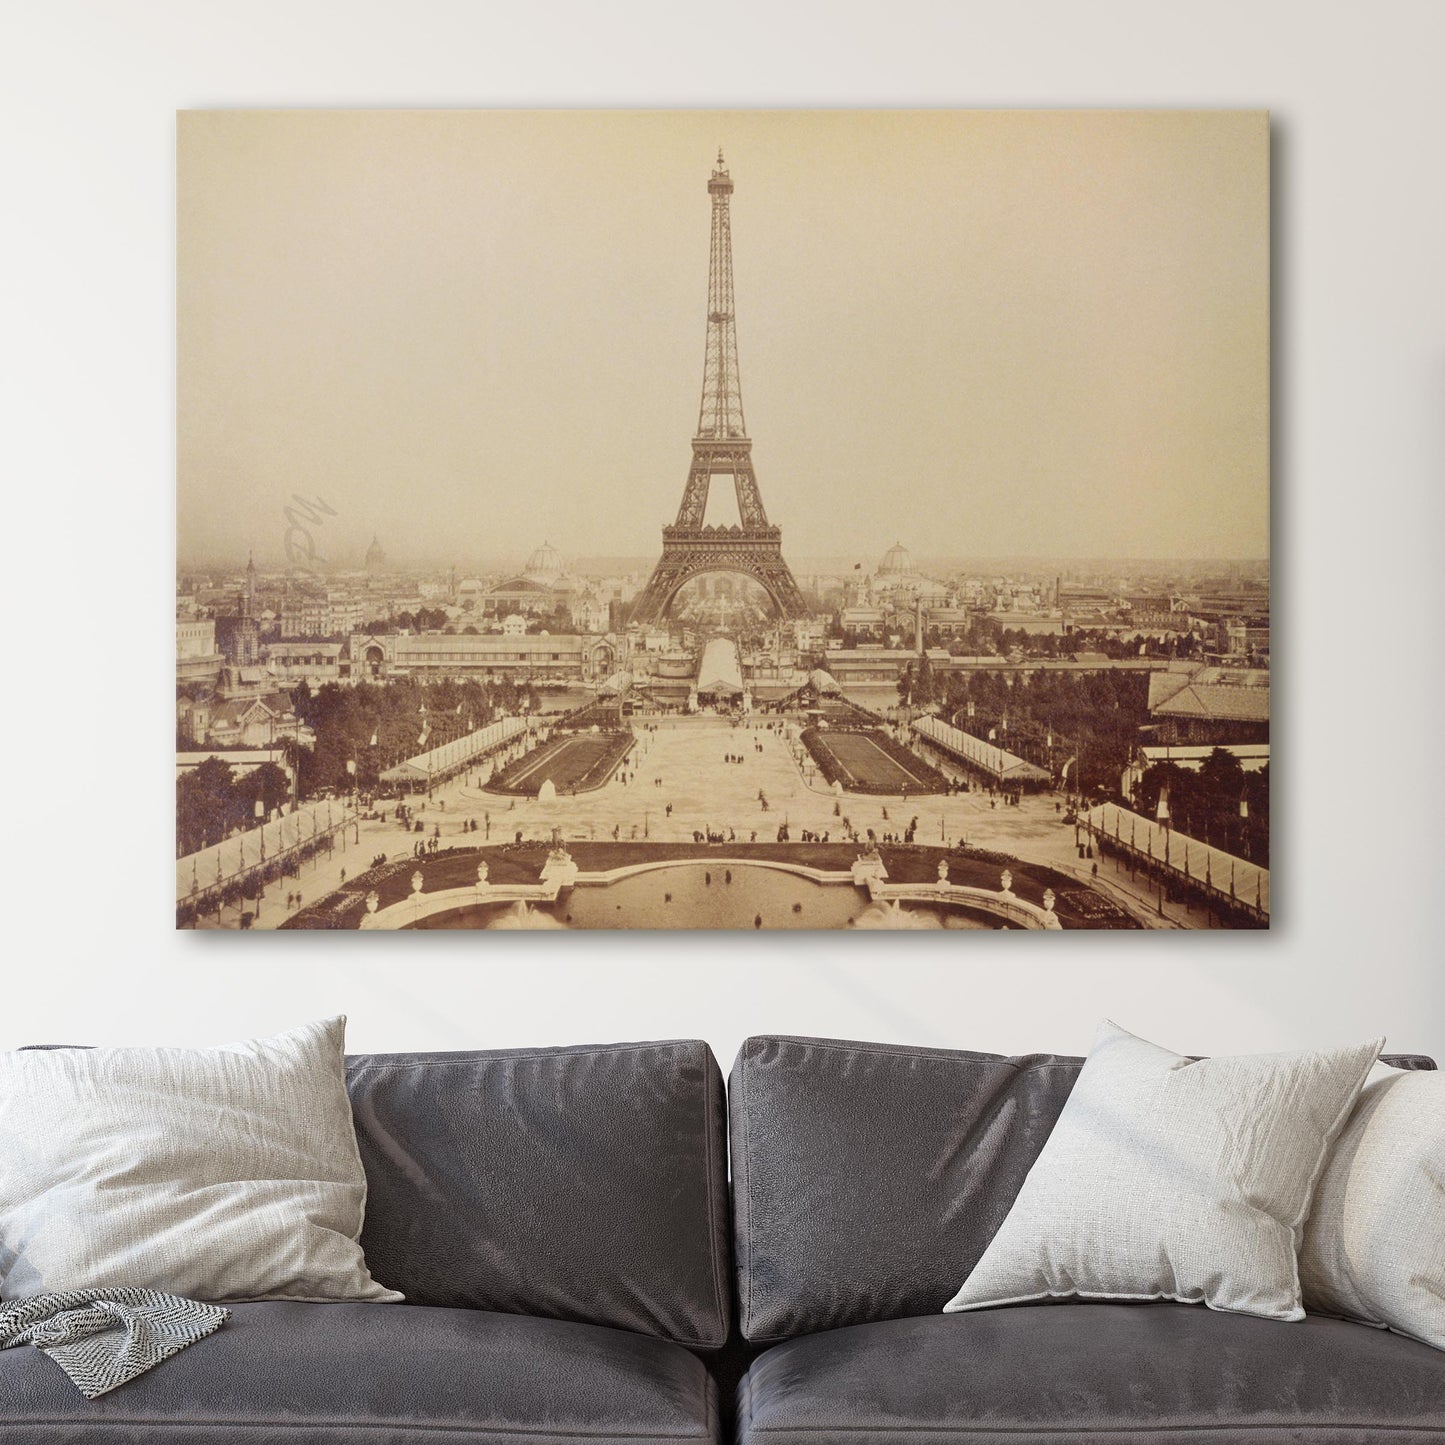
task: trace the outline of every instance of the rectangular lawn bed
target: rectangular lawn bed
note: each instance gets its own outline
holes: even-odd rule
[[[629,750],[634,739],[628,732],[587,732],[555,736],[511,763],[486,784],[486,791],[534,797],[549,778],[559,794],[588,791],[604,784]]]
[[[889,795],[938,793],[948,791],[948,781],[935,769],[879,730],[810,729],[803,731],[803,740],[827,782],[840,781],[844,789],[851,792]]]

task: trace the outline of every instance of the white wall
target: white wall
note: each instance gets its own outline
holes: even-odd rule
[[[1433,0],[1283,0],[817,3],[480,5],[470,0],[353,3],[53,0],[11,10],[0,86],[6,222],[0,232],[7,313],[1,343],[8,655],[4,900],[9,948],[0,995],[0,1046],[27,1040],[213,1042],[338,1009],[350,1013],[353,1046],[378,1050],[702,1034],[725,1062],[748,1031],[785,1030],[1008,1050],[1083,1048],[1100,1013],[1185,1050],[1228,1051],[1387,1033],[1395,1046],[1445,1052],[1445,974],[1437,887],[1445,837],[1440,550],[1445,542],[1445,199],[1441,187],[1445,9]],[[1278,919],[1272,936],[666,936],[207,937],[170,931],[173,278],[173,110],[191,105],[815,104],[1268,106],[1275,112],[1277,405],[1275,508]]]

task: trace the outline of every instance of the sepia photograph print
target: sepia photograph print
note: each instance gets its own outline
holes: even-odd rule
[[[1266,929],[1270,922],[1269,120],[1259,111],[219,111],[181,112],[177,137],[176,925],[199,929]]]

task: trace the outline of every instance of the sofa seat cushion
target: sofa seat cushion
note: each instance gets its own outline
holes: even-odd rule
[[[848,1327],[786,1342],[769,1349],[754,1364],[739,1390],[739,1440],[757,1445],[816,1445],[828,1437],[899,1445],[956,1440],[972,1445],[1018,1445],[1021,1440],[1087,1440],[1090,1445],[1140,1445],[1141,1441],[1205,1439],[1239,1445],[1270,1441],[1352,1445],[1445,1443],[1445,1354],[1420,1343],[1347,1321],[1314,1317],[1290,1324],[1176,1304],[1069,1304],[1010,1307],[973,1313],[920,1317]]]
[[[281,1445],[471,1445],[555,1438],[584,1442],[712,1442],[718,1437],[715,1389],[699,1359],[677,1345],[611,1328],[460,1309],[350,1303],[285,1303],[236,1304],[224,1328],[110,1394],[87,1402],[55,1363],[29,1346],[0,1352],[0,1437],[9,1445],[96,1441],[98,1445],[228,1445],[232,1442],[276,1442]]]

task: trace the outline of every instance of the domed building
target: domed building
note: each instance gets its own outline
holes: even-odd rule
[[[522,574],[527,579],[547,587],[553,587],[563,574],[563,563],[560,555],[550,543],[545,541],[528,558]]]
[[[561,556],[549,542],[544,542],[528,558],[521,572],[505,578],[489,590],[483,601],[484,610],[501,618],[512,612],[528,615],[556,612],[570,607],[573,584],[566,576]]]
[[[854,586],[851,607],[845,609],[844,625],[861,629],[875,629],[884,625],[887,613],[913,610],[920,603],[927,608],[946,606],[950,597],[947,584],[922,574],[910,553],[899,541],[887,550],[873,574],[861,576]]]
[[[899,541],[887,550],[875,574],[880,581],[903,579],[913,579],[917,577],[917,569],[910,554]]]
[[[370,545],[365,556],[365,568],[368,573],[376,574],[384,570],[386,562],[386,554],[379,543],[378,537],[374,534]]]
[[[869,590],[875,600],[902,602],[906,599],[909,603],[920,591],[929,590],[929,580],[921,575],[909,551],[898,541],[886,552],[870,582]]]

